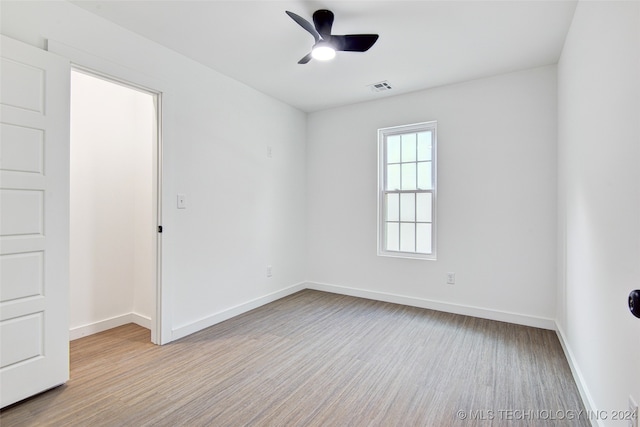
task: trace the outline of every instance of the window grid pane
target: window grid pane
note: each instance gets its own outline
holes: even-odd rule
[[[416,163],[414,162],[412,163],[403,163],[401,166],[401,190],[415,190],[417,181],[416,168]]]
[[[417,161],[428,161],[432,160],[431,132],[421,132],[417,134]]]
[[[410,134],[405,134],[401,135],[402,146],[401,147],[402,152],[401,157],[403,163],[411,162],[415,162],[417,154],[416,140],[416,136],[415,132]]]
[[[386,188],[388,190],[397,190],[401,188],[401,173],[400,175],[401,168],[399,164],[393,164],[387,166],[386,175],[386,183],[387,181]]]
[[[387,151],[386,149],[387,157],[387,163],[400,163],[400,136],[390,136],[387,140]]]
[[[399,223],[394,223],[388,222],[386,225],[386,250],[391,251],[399,251],[400,247],[399,246],[399,237],[400,239],[399,230]]]
[[[433,185],[432,172],[432,162],[421,162],[417,163],[417,188],[422,189],[432,189]]]
[[[386,196],[386,221],[392,222],[399,221],[400,217],[399,213],[400,211],[400,199],[398,193],[387,193]]]
[[[416,232],[415,227],[415,223],[400,223],[400,251],[405,252],[415,252],[415,238]]]
[[[416,252],[421,253],[428,254],[432,252],[432,235],[431,224],[427,224],[418,223],[416,226]]]
[[[428,223],[432,222],[432,193],[417,193],[416,196],[416,222],[424,222]]]
[[[414,222],[415,220],[416,207],[415,206],[415,193],[401,193],[400,196],[400,220],[403,222]]]

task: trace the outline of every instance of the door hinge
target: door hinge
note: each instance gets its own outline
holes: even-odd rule
[[[163,227],[164,226],[160,225],[158,227],[158,233],[162,233],[163,231]]]

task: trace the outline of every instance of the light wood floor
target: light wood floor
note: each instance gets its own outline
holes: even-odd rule
[[[136,325],[128,325],[71,342],[71,378],[68,384],[3,410],[0,416],[1,427],[43,425],[68,426],[498,426],[590,425],[586,419],[558,420],[584,409],[556,334],[551,331],[320,292],[305,290],[162,347],[151,345],[148,331]]]

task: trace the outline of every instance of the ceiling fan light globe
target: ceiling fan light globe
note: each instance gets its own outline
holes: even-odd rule
[[[335,57],[336,53],[335,49],[327,44],[321,44],[314,47],[312,51],[312,57],[317,60],[324,61],[333,59]]]

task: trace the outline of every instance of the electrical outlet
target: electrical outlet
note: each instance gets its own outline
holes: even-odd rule
[[[272,266],[270,265],[269,264],[266,268],[266,273],[267,277],[272,277]]]
[[[634,399],[633,396],[629,395],[629,410],[630,416],[628,424],[629,427],[638,427],[638,419],[639,415],[638,410],[638,405]]]
[[[453,272],[448,272],[447,275],[447,284],[453,285],[454,283],[455,285],[455,273]]]

